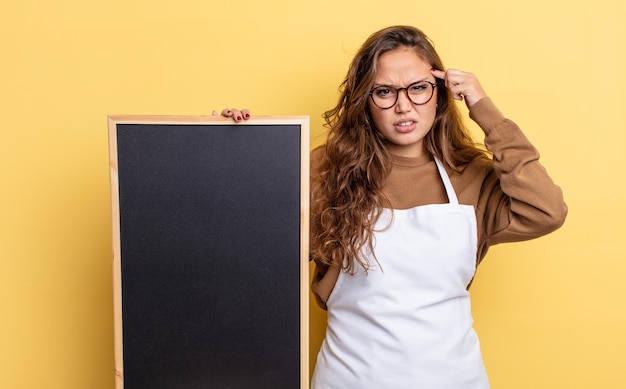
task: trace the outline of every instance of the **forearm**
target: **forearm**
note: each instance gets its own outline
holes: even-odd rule
[[[517,125],[503,116],[489,99],[483,99],[474,106],[470,114],[485,132],[485,146],[493,154],[492,173],[487,176],[483,185],[479,202],[484,214],[485,235],[489,245],[504,242],[530,239],[547,234],[561,226],[566,218],[567,210],[561,189],[553,181],[539,161],[539,153],[522,132]]]

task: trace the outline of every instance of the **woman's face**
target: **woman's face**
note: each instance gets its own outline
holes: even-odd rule
[[[433,126],[436,115],[437,87],[432,97],[426,104],[416,105],[410,100],[404,90],[399,92],[397,102],[392,108],[382,109],[375,105],[370,97],[369,101],[369,107],[376,128],[388,142],[389,149],[392,154],[409,157],[417,157],[426,152],[423,139]],[[374,80],[374,88],[381,86],[388,86],[396,88],[404,88],[419,81],[429,81],[436,84],[436,79],[431,73],[431,66],[419,57],[413,49],[404,47],[384,53],[379,59],[378,71]]]

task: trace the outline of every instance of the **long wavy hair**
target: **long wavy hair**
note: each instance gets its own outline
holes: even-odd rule
[[[444,66],[428,37],[419,29],[408,26],[394,26],[376,32],[366,40],[352,61],[347,74],[340,87],[340,97],[336,106],[322,115],[329,130],[323,158],[320,162],[319,173],[312,183],[312,195],[311,212],[312,217],[311,256],[318,264],[328,265],[339,264],[347,271],[353,272],[357,263],[367,271],[370,265],[362,252],[366,245],[373,254],[372,240],[374,225],[384,207],[389,206],[382,190],[391,168],[391,157],[386,140],[376,128],[369,109],[368,100],[377,72],[380,57],[385,53],[403,47],[413,48],[418,56],[436,69],[443,70]],[[437,111],[433,126],[424,139],[427,151],[438,158],[447,167],[455,170],[481,156],[486,152],[474,143],[443,80],[437,79]]]

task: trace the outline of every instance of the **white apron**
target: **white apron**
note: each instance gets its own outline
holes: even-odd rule
[[[473,206],[459,204],[449,178],[440,162],[435,160],[449,199],[449,204],[432,204],[405,210],[384,210],[376,225],[374,250],[380,266],[370,257],[371,266],[367,273],[358,265],[354,276],[342,271],[327,302],[328,322],[326,337],[319,352],[312,382],[312,389],[484,389],[490,386],[483,365],[478,339],[472,325],[469,294],[466,288],[475,273],[477,242],[476,216]]]

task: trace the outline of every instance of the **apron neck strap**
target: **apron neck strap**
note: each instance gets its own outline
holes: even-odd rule
[[[437,159],[439,158],[434,157],[435,162],[437,166],[440,176],[444,184],[448,199],[449,203],[458,205],[458,200],[456,194],[452,185],[449,177],[442,163]]]

